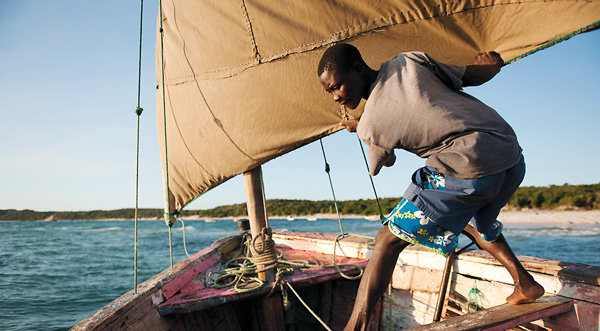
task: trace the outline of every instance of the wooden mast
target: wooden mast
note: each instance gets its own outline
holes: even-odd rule
[[[243,174],[246,196],[246,200],[251,232],[253,239],[261,234],[262,229],[267,226],[267,217],[261,167],[259,166]],[[285,326],[284,316],[282,302],[282,296],[278,293],[274,293],[272,296],[257,300],[257,315],[261,330],[273,331],[284,330]],[[259,272],[259,278],[267,283],[272,283],[275,279],[275,269],[269,269],[264,272]]]
[[[262,171],[260,166],[257,167],[243,174],[246,196],[246,200],[250,226],[250,231],[253,239],[260,235],[263,228],[267,226],[266,207],[264,199],[264,190],[262,182]],[[274,281],[274,274],[270,268],[268,272],[260,272],[259,277],[262,281],[270,282]]]

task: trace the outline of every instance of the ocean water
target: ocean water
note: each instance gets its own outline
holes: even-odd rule
[[[68,221],[62,222],[1,222],[0,241],[0,330],[67,330],[80,321],[93,315],[99,309],[133,287],[134,221]],[[565,261],[600,266],[600,225],[590,226],[545,227],[505,226],[504,233],[515,253]],[[138,284],[170,266],[168,229],[162,221],[143,221],[139,223],[138,240]],[[238,232],[237,223],[230,220],[211,222],[196,220],[184,222],[187,251],[191,254],[211,244],[215,240]],[[314,222],[299,219],[292,221],[271,219],[270,224],[273,229],[286,229],[292,231],[341,233],[338,220],[319,220]],[[343,232],[374,236],[381,227],[378,221],[367,221],[363,219],[343,219]],[[178,223],[172,228],[174,261],[185,259],[182,224]]]

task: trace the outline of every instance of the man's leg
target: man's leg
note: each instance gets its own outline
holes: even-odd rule
[[[542,286],[534,280],[532,276],[527,271],[518,260],[504,238],[501,234],[495,242],[488,242],[484,240],[476,229],[468,224],[463,233],[476,242],[479,247],[484,249],[497,259],[508,271],[513,279],[514,283],[514,292],[506,298],[507,303],[512,304],[517,304],[533,302],[544,294],[544,290]]]
[[[409,243],[397,237],[391,232],[386,225],[377,233],[373,254],[370,259],[360,282],[353,310],[345,331],[354,330],[365,330],[369,322],[370,316],[373,311],[376,304],[387,288],[390,281],[399,255],[403,249],[407,247]]]

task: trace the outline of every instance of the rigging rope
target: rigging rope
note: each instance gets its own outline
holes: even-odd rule
[[[340,228],[342,236],[343,235],[345,235],[344,232],[339,211],[334,189],[330,173],[330,166],[327,161],[323,143],[321,138],[319,139],[325,164],[325,172],[327,173],[333,197],[335,209],[337,214]]]
[[[327,161],[323,143],[321,138],[320,143],[325,164],[325,171],[328,176],[330,185],[332,192],[335,207],[336,211],[341,232],[341,234],[336,237],[334,244],[334,249],[332,257],[332,263],[338,272],[342,277],[350,280],[354,280],[359,279],[362,275],[362,269],[358,276],[349,276],[343,273],[335,261],[337,247],[340,239],[344,238],[348,234],[345,234],[343,228],[341,218],[333,185],[330,173],[330,166]]]
[[[383,224],[385,218],[383,214],[379,199],[377,193],[374,183],[373,179],[369,172],[369,166],[368,162],[362,143],[358,137],[358,135],[356,135],[358,142],[362,152],[363,158],[364,159],[367,171],[376,200],[380,214],[380,220]]]
[[[600,21],[597,21],[573,32],[566,35],[558,38],[536,48],[532,50],[513,58],[504,62],[504,65],[506,65],[514,62],[525,57],[535,53],[541,50],[543,50],[552,46],[568,39],[574,36],[584,32],[590,31],[599,27],[600,27]]]
[[[166,203],[167,205],[165,212],[165,219],[166,223],[169,228],[169,235],[170,257],[171,270],[173,270],[173,258],[172,237],[172,233],[171,229],[173,224],[170,220],[177,215],[175,214],[171,214],[171,204],[169,182],[168,156],[167,143],[167,133],[166,110],[165,76],[164,65],[164,40],[163,17],[162,0],[159,0],[160,28],[159,26],[160,38],[161,71],[162,97],[163,118],[164,140],[165,168]]]
[[[142,60],[142,42],[143,20],[143,0],[140,0],[140,18],[139,41],[138,68],[138,79],[137,100],[137,104],[135,112],[137,116],[136,152],[136,168],[135,191],[134,232],[134,293],[137,294],[137,283],[138,247],[138,225],[139,193],[139,178],[140,132],[140,118],[143,111],[141,107],[141,82]]]
[[[187,250],[186,243],[186,233],[185,226],[184,222],[182,218],[177,219],[179,220],[182,225],[183,243],[184,250],[186,254],[187,257],[190,257],[190,255]]]

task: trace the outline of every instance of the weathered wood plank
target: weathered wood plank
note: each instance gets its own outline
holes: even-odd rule
[[[390,302],[387,292],[383,297],[381,320],[381,330],[388,330],[389,324],[392,323],[392,329],[395,330],[413,327],[432,322],[437,298],[438,294],[420,291],[394,290],[392,294],[391,322],[389,318],[390,314],[389,306]]]
[[[417,331],[420,330],[428,330],[432,331],[439,330],[476,330],[501,331],[547,317],[567,312],[571,310],[573,305],[573,301],[559,297],[545,297],[535,302],[527,304],[515,305],[504,304],[502,305],[464,315],[452,317],[443,321],[414,328],[409,330]]]
[[[600,267],[596,266],[587,265],[581,264],[571,264],[564,268],[557,273],[558,276],[563,279],[567,279],[571,281],[581,283],[593,285],[600,285]]]
[[[333,244],[338,236],[334,234],[310,233],[299,233],[283,231],[274,231],[273,237],[278,246],[287,246],[299,250],[312,251],[329,255],[333,255],[334,248]],[[373,247],[374,239],[368,237],[352,235],[350,234],[339,241],[336,250],[336,256],[343,256],[364,259],[368,259],[371,255]]]
[[[229,302],[261,296],[267,294],[273,284],[269,283],[264,287],[256,291],[245,293],[240,293],[230,290],[222,290],[211,288],[205,288],[193,293],[179,293],[157,307],[158,312],[162,316],[177,313],[186,313]],[[295,287],[301,288],[301,287],[341,278],[341,277],[335,268],[313,268],[300,271],[296,271],[283,277]],[[347,266],[339,268],[345,273],[352,275],[358,272],[354,267]],[[365,268],[367,261],[363,260],[353,259],[351,262]]]
[[[156,301],[164,298],[160,289],[161,285],[169,282],[210,256],[221,246],[233,241],[239,240],[237,236],[232,236],[218,240],[210,246],[200,251],[174,266],[173,270],[167,269],[148,280],[138,285],[137,294],[134,294],[132,290],[108,304],[91,317],[80,322],[71,329],[75,331],[84,330],[147,330],[147,326],[157,330],[167,330],[179,324],[179,320],[170,319],[170,320],[161,319],[154,308]]]
[[[550,317],[539,321],[531,322],[533,324],[554,330],[585,331],[598,329],[600,325],[600,306],[595,304],[590,303],[583,301],[574,301],[574,311]]]
[[[443,274],[442,270],[409,266],[398,266],[397,264],[392,277],[392,285],[394,289],[421,291],[436,293],[440,291],[440,284]]]

